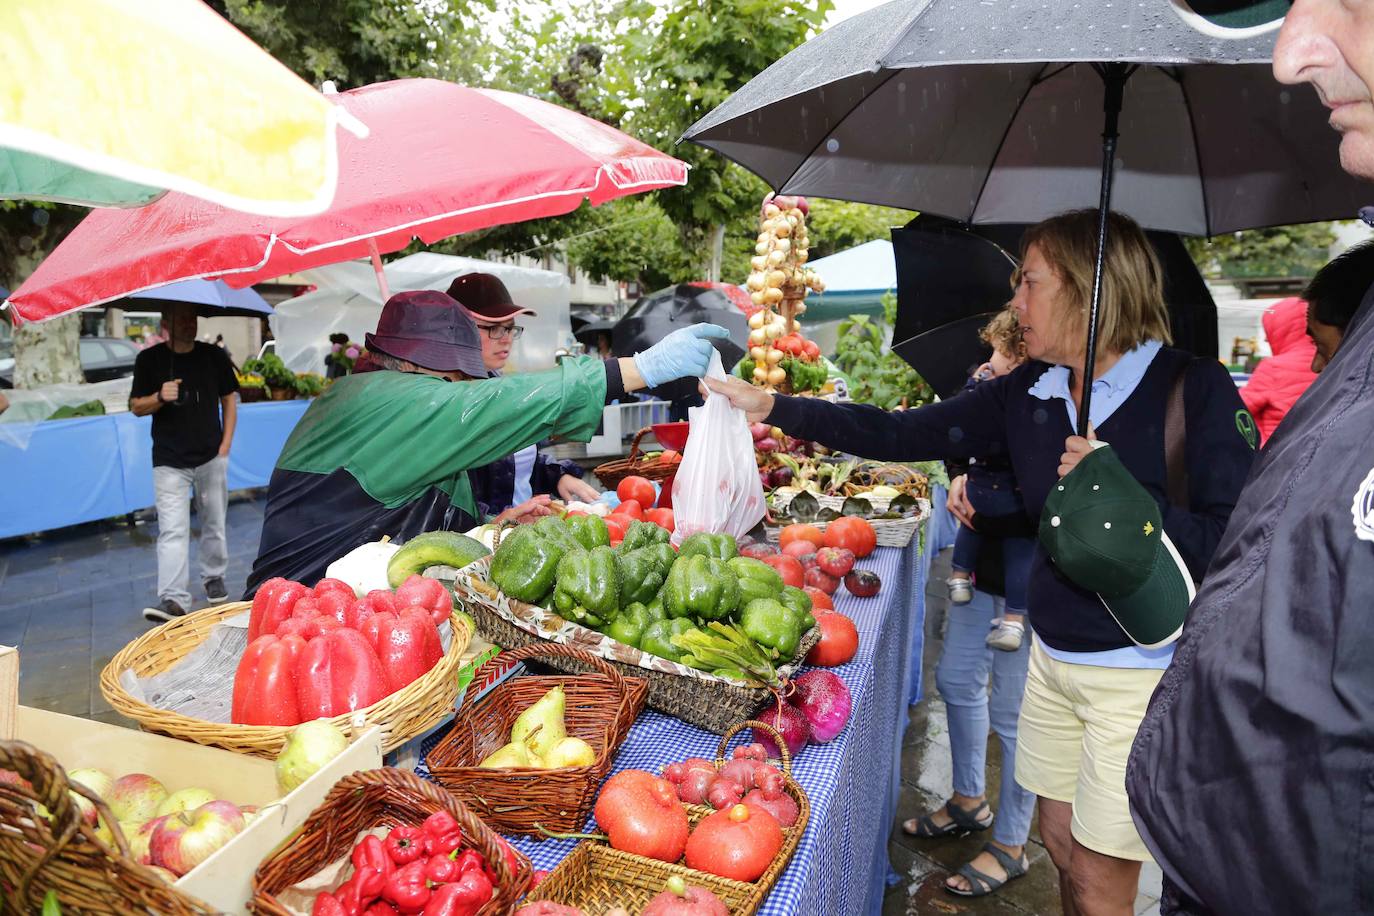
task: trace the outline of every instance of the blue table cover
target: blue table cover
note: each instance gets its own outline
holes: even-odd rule
[[[912,657],[918,660],[923,621],[924,563],[915,542],[908,549],[881,548],[859,564],[877,572],[884,584],[879,596],[857,599],[842,588],[835,597],[836,609],[854,618],[861,639],[855,660],[834,670],[850,688],[854,708],[845,730],[831,743],[809,745],[794,762],[793,775],[808,794],[812,816],[793,859],[759,912],[768,916],[787,914],[875,914],[881,911],[884,892],[892,874],[888,861],[888,840],[898,800],[902,738],[907,719],[908,676]],[[713,757],[719,737],[658,712],[646,709],[634,723],[617,755],[613,772],[633,767],[659,773],[666,764],[692,756]],[[574,848],[576,840],[511,839],[541,869],[551,869]]]
[[[32,426],[0,441],[0,539],[124,514],[153,505],[151,417],[135,417],[131,412],[13,426]],[[309,403],[306,399],[289,401],[240,404],[227,477],[229,490],[266,486],[283,444]]]

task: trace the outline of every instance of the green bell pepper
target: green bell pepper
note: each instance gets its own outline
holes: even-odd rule
[[[622,604],[626,606],[635,603],[644,604],[652,600],[659,592],[665,582],[666,571],[660,567],[658,560],[649,549],[641,549],[617,554],[616,560],[619,571]]]
[[[664,606],[670,618],[695,618],[703,620],[722,620],[735,611],[739,602],[740,591],[737,577],[724,561],[700,555],[679,558],[670,571],[662,592]]]
[[[646,610],[650,616],[650,621],[664,620],[668,618],[666,610],[663,604],[662,590],[649,602],[645,604]]]
[[[625,552],[651,546],[655,544],[668,544],[670,535],[667,530],[654,523],[635,520],[630,523],[619,549]]]
[[[639,603],[632,603],[622,610],[604,631],[607,636],[619,642],[639,648],[645,631],[654,620],[646,606]]]
[[[591,551],[579,550],[568,550],[558,564],[554,597],[554,607],[560,615],[597,628],[604,626],[614,619],[620,608],[620,592],[616,556],[610,547],[602,546]]]
[[[591,550],[599,546],[610,546],[609,532],[605,523],[600,517],[593,515],[570,516],[564,520],[568,530],[574,539],[586,550]]]
[[[544,538],[558,544],[565,550],[581,550],[586,549],[573,535],[567,524],[563,519],[556,516],[547,516],[534,523],[533,528]]]
[[[741,626],[745,635],[761,646],[775,651],[774,657],[788,659],[796,652],[800,635],[792,611],[776,600],[768,599],[757,599],[746,605],[741,616]]]
[[[654,558],[656,563],[666,579],[671,568],[678,558],[678,553],[668,543],[658,543],[639,549],[639,552],[644,553]]]
[[[689,620],[683,619],[653,621],[642,633],[639,648],[644,652],[676,662],[680,661],[687,653],[672,642],[672,637],[696,629]]]
[[[560,545],[543,537],[531,526],[520,526],[503,538],[496,551],[491,564],[491,581],[507,595],[530,604],[542,604],[554,587],[557,567],[566,552]]]
[[[813,602],[809,595],[801,589],[790,586],[784,586],[777,600],[792,612],[800,634],[804,634],[812,628],[816,623],[813,613]]]
[[[736,557],[727,561],[727,565],[737,576],[740,589],[740,606],[746,605],[750,600],[769,598],[777,599],[783,588],[783,581],[781,576],[774,568],[759,560],[746,557]]]
[[[738,556],[738,545],[733,536],[724,533],[718,534],[699,532],[688,537],[681,543],[678,553],[681,558],[699,555],[725,560]]]

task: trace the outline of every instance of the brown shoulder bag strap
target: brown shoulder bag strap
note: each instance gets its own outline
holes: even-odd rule
[[[1190,508],[1189,489],[1186,453],[1186,422],[1184,396],[1186,375],[1192,359],[1184,362],[1174,377],[1166,405],[1164,427],[1164,446],[1166,465],[1166,490],[1170,504],[1185,511]]]

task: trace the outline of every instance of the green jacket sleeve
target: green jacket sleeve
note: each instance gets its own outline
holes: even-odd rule
[[[584,358],[564,360],[556,370],[453,383],[436,378],[385,371],[365,373],[338,380],[310,406],[286,443],[276,467],[324,475],[343,468],[349,471],[369,495],[391,509],[419,497],[430,487],[448,484],[462,471],[484,465],[554,434],[583,442],[593,434],[602,414],[607,382],[602,362]]]

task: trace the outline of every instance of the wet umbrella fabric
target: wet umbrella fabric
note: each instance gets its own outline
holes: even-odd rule
[[[631,356],[653,345],[678,328],[704,322],[717,324],[730,331],[729,339],[712,341],[727,370],[737,364],[747,351],[749,330],[746,316],[723,291],[693,284],[680,284],[640,298],[612,330],[612,352],[616,357]],[[677,400],[691,397],[697,393],[696,380],[677,380],[648,391],[652,396],[666,400]]]

